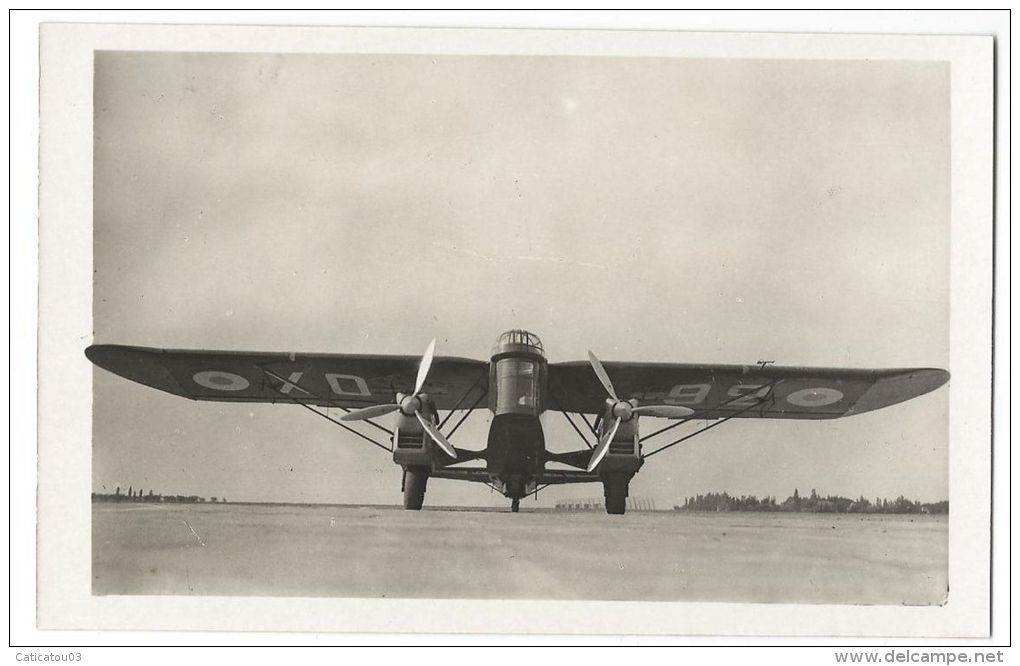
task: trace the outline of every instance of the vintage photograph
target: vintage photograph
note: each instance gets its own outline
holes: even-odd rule
[[[953,598],[949,588],[950,204],[950,65],[936,60],[323,53],[96,50],[93,62],[93,336],[78,351],[92,363],[91,595],[132,595],[725,602],[930,607]]]
[[[994,43],[990,37],[676,30],[411,28],[168,23],[47,23],[39,27],[38,70],[38,322],[36,362],[37,410],[13,409],[35,426],[36,451],[12,445],[12,498],[35,497],[35,514],[12,532],[30,564],[12,570],[13,597],[33,600],[12,631],[46,644],[73,630],[97,644],[415,642],[710,642],[987,639],[1003,573],[992,556],[993,495],[1009,489],[992,457],[991,383]]]

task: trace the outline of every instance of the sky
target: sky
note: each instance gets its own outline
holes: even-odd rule
[[[94,228],[94,342],[195,349],[418,354],[436,337],[439,354],[486,359],[501,330],[524,327],[541,336],[550,362],[583,360],[590,348],[606,361],[751,363],[764,358],[782,365],[949,368],[949,69],[946,63],[485,56],[313,55],[98,52],[95,59]],[[93,489],[111,493],[116,486],[253,501],[400,503],[400,470],[386,454],[294,405],[237,405],[189,401],[95,370]],[[948,385],[907,403],[837,421],[734,420],[648,461],[632,482],[631,494],[667,508],[687,496],[716,491],[784,497],[806,492],[938,500],[948,497]],[[503,505],[508,501],[479,484],[433,479],[427,504]],[[561,416],[543,416],[549,448],[570,451],[580,444]],[[467,448],[482,448],[490,414],[478,410],[452,440]],[[537,505],[602,494],[598,485],[553,487],[540,493]]]

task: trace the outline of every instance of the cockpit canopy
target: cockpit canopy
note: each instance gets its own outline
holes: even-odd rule
[[[538,355],[544,357],[544,350],[541,340],[534,334],[522,329],[514,329],[502,333],[498,339],[493,349],[493,356],[510,352],[524,352]]]

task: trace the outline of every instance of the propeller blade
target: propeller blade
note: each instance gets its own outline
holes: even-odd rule
[[[424,386],[426,378],[433,360],[436,343],[436,339],[433,339],[426,350],[419,367],[416,380],[414,395],[419,394]]]
[[[453,445],[449,442],[436,425],[424,417],[419,410],[414,413],[424,429],[442,450],[450,457],[456,459],[457,453]]]
[[[381,404],[354,410],[339,417],[341,421],[353,421],[369,419],[373,418],[394,412],[400,409],[400,405],[396,404]]]
[[[695,411],[687,407],[675,405],[648,405],[636,407],[632,410],[632,414],[636,416],[649,416],[668,419],[680,419],[693,415]]]
[[[615,401],[620,401],[616,393],[608,374],[600,361],[590,349],[588,352],[590,363],[596,375],[610,396]]]
[[[608,451],[609,446],[618,429],[621,422],[619,419],[615,419],[613,424],[600,441],[594,451],[587,468],[587,472],[592,472],[602,460]]]

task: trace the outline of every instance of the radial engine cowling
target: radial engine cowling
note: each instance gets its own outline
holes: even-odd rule
[[[642,465],[639,432],[639,417],[635,416],[620,422],[604,456],[597,469],[600,475],[623,472],[634,474]],[[610,419],[602,418],[603,429],[609,423]]]
[[[435,453],[442,453],[425,431],[412,409],[409,415],[402,408],[398,416],[393,438],[393,459],[396,463],[407,466],[427,466],[431,464],[432,458]],[[436,411],[431,405],[426,396],[422,396],[424,405],[421,410],[424,417],[435,422]]]

